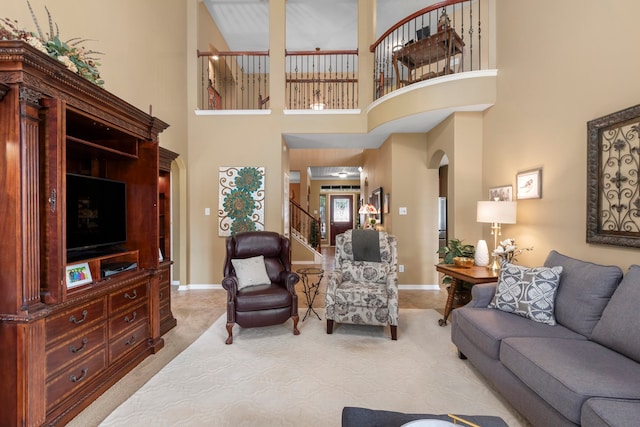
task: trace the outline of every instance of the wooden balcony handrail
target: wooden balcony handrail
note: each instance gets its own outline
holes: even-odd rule
[[[211,56],[269,56],[269,51],[211,51],[207,51],[201,52],[199,49],[197,52],[198,57]]]
[[[352,50],[318,50],[320,49],[309,51],[290,51],[285,49],[285,56],[301,56],[324,55],[358,55],[358,49]]]
[[[447,6],[451,6],[460,3],[468,2],[470,0],[447,0],[426,7],[406,17],[399,21],[391,27],[384,33],[369,47],[369,52],[374,53],[377,46],[388,36],[394,31],[412,20],[417,18],[422,15]]]

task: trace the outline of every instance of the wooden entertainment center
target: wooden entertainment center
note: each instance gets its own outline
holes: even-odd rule
[[[63,64],[21,41],[0,41],[0,245],[0,376],[4,385],[0,397],[0,426],[64,425],[145,358],[163,347],[163,334],[176,325],[170,302],[170,204],[169,195],[170,163],[177,155],[159,148],[157,135],[169,126],[68,70]],[[114,246],[75,251],[68,257],[67,234],[71,219],[67,218],[67,174],[71,174],[121,182],[126,186],[126,240]],[[88,213],[92,223],[99,223],[108,209]]]

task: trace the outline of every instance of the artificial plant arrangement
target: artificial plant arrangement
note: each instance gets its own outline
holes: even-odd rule
[[[454,264],[454,258],[458,257],[467,258],[473,258],[475,254],[475,246],[470,244],[466,244],[460,239],[453,238],[449,240],[446,246],[441,247],[438,249],[438,253],[443,254],[442,264]],[[452,282],[452,277],[445,275],[442,281],[443,284],[448,285]],[[472,284],[465,282],[461,282],[464,288],[470,288]]]
[[[22,40],[30,45],[64,64],[69,70],[97,85],[102,86],[104,82],[100,77],[96,55],[101,55],[101,52],[86,49],[80,45],[89,39],[72,38],[66,41],[60,40],[58,25],[53,23],[49,10],[45,5],[49,26],[49,33],[44,33],[28,0],[26,1],[38,33],[36,33],[19,28],[18,21],[7,18],[0,18],[0,40]]]

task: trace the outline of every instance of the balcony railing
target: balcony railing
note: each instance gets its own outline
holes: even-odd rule
[[[315,50],[313,51],[286,51],[285,102],[286,108],[291,110],[358,109],[358,50],[325,51]],[[201,62],[202,88],[200,108],[204,110],[232,110],[269,108],[270,97],[269,90],[269,52],[197,52]]]
[[[317,49],[313,51],[286,51],[286,103],[287,109],[310,109],[314,110],[335,109],[358,109],[358,50],[343,50],[321,51]]]
[[[202,90],[200,108],[204,110],[228,110],[263,109],[269,100],[269,51],[237,52],[197,52],[201,62]]]
[[[480,0],[448,0],[426,7],[403,19],[390,28],[369,48],[374,55],[374,100],[395,90],[414,83],[445,75],[488,68],[486,61],[483,57],[482,22],[481,15],[486,14],[485,3]]]

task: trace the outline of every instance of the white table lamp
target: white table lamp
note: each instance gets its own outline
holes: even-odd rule
[[[516,224],[516,207],[517,203],[513,201],[477,201],[477,222],[484,223],[491,223],[491,233],[494,237],[494,252],[498,245],[498,236],[501,235],[501,224]],[[499,270],[500,266],[496,256],[494,255],[492,264],[488,267],[496,271]]]

